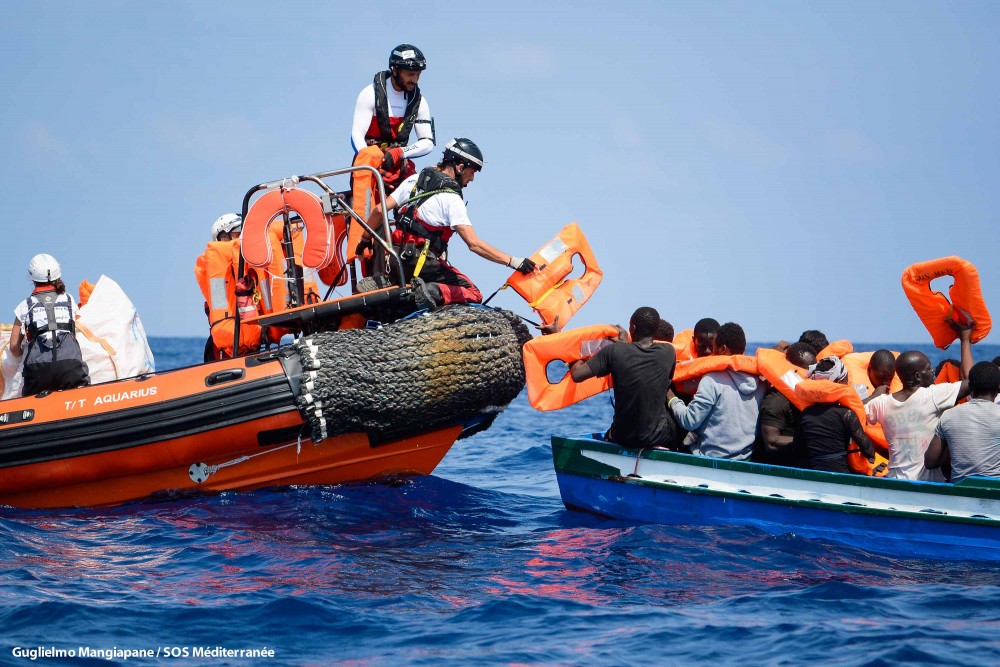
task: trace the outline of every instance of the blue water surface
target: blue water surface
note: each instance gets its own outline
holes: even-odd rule
[[[568,511],[561,504],[552,467],[549,435],[599,431],[609,424],[612,409],[606,395],[553,414],[532,411],[522,394],[488,431],[458,443],[432,476],[400,482],[266,490],[105,509],[33,510],[0,509],[0,664],[373,665],[508,664],[541,665],[719,664],[1000,664],[1000,563],[896,559],[790,534],[774,537],[751,528],[704,528],[634,524]],[[161,658],[41,658],[15,657],[15,650],[36,648],[161,650]],[[158,369],[198,363],[203,352],[201,339],[153,338]],[[196,647],[275,650],[274,658],[191,657]],[[1000,355],[999,346],[978,346],[978,360]],[[166,648],[189,652],[188,658],[165,658]],[[935,362],[944,354],[925,346]]]

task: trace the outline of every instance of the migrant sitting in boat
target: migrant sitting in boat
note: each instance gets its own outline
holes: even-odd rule
[[[869,422],[882,424],[888,445],[889,455],[889,477],[935,481],[946,481],[941,470],[928,470],[924,464],[924,457],[943,411],[954,406],[960,400],[969,394],[968,373],[972,366],[971,336],[975,323],[963,324],[950,320],[961,341],[961,381],[934,385],[935,378],[930,360],[924,353],[917,351],[904,351],[896,361],[896,371],[904,388],[894,393],[876,397],[864,405]]]
[[[680,427],[692,433],[691,453],[702,455],[741,460],[749,459],[753,448],[759,409],[764,393],[764,385],[755,374],[728,367],[706,373],[699,381],[697,391],[688,405],[672,391],[668,392],[668,405]],[[743,356],[746,348],[746,338],[741,325],[729,321],[718,328],[714,343],[713,356]]]
[[[573,382],[582,382],[592,377],[612,376],[614,388],[615,412],[612,424],[606,436],[608,440],[629,448],[668,447],[674,440],[674,425],[667,412],[664,400],[671,381],[675,364],[675,353],[672,345],[655,343],[654,338],[660,319],[658,312],[650,307],[640,307],[631,315],[629,327],[631,342],[622,341],[602,348],[589,360],[577,360],[569,367]]]
[[[934,470],[950,463],[951,481],[956,484],[966,477],[974,475],[1000,478],[1000,407],[995,401],[1000,392],[1000,368],[993,361],[981,361],[973,366],[969,374],[970,398],[967,402],[945,411],[936,425],[933,437],[924,456],[927,469]]]
[[[769,386],[764,395],[759,414],[758,435],[751,459],[756,462],[797,467],[808,467],[809,462],[808,453],[803,445],[795,440],[795,433],[802,412],[783,394],[775,386]],[[786,361],[798,368],[807,369],[816,363],[815,350],[811,345],[800,341],[790,345],[784,351]]]
[[[815,470],[845,473],[853,472],[848,461],[848,451],[854,441],[864,457],[874,463],[875,449],[874,444],[867,435],[857,414],[847,406],[832,401],[814,403],[803,410],[795,434],[795,439],[808,453],[808,467]],[[822,359],[810,368],[809,379],[821,380],[840,385],[847,385],[848,377],[847,368],[838,357],[833,356]],[[839,387],[831,387],[830,397],[834,398]],[[845,393],[855,392],[854,387],[845,387]]]

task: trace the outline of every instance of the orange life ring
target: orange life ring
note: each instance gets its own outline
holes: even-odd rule
[[[273,259],[273,250],[268,231],[272,222],[284,213],[295,211],[302,218],[306,233],[306,238],[298,260],[307,268],[320,269],[329,265],[334,258],[333,244],[334,222],[324,213],[321,199],[310,191],[298,188],[280,188],[269,191],[256,200],[248,212],[242,228],[241,241],[241,251],[247,263],[255,267],[269,266]]]
[[[577,384],[567,372],[557,384],[549,382],[546,370],[549,363],[558,360],[571,364],[575,361],[593,356],[597,348],[605,339],[617,337],[618,332],[615,327],[607,325],[594,325],[536,337],[526,343],[522,348],[529,404],[536,409],[542,411],[558,410],[608,390],[612,387],[611,376],[590,378]]]
[[[571,318],[592,295],[603,278],[603,274],[585,236],[575,222],[563,227],[558,235],[531,256],[538,269],[528,275],[515,271],[506,282],[539,314],[544,324],[552,324],[558,315],[560,326],[565,326]],[[578,279],[567,279],[573,269],[574,256],[579,256],[584,265],[584,274]]]
[[[677,363],[674,371],[673,382],[678,391],[691,395],[697,391],[698,382],[707,373],[729,369],[754,375],[758,375],[758,363],[756,357],[747,355],[712,355],[683,361]]]
[[[955,255],[910,265],[903,273],[901,281],[903,289],[914,310],[930,334],[936,347],[944,350],[957,338],[957,334],[945,320],[956,318],[955,308],[970,313],[975,325],[970,339],[974,344],[987,336],[991,329],[991,318],[983,298],[978,272],[973,264]],[[944,294],[931,290],[931,282],[935,279],[951,275],[955,280],[949,291],[950,300]]]
[[[827,380],[804,379],[795,386],[794,393],[806,406],[819,403],[837,403],[853,411],[862,425],[867,424],[867,417],[861,398],[853,386],[837,383]],[[856,444],[848,449],[847,460],[849,467],[856,473],[871,476],[884,476],[888,467],[888,462],[880,453],[876,452],[874,465],[864,457],[859,448]],[[887,464],[876,474],[875,468],[882,463]]]

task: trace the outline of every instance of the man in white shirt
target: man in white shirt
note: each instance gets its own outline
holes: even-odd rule
[[[472,252],[496,263],[505,265],[526,274],[536,269],[531,258],[516,257],[500,251],[478,237],[468,216],[462,193],[463,188],[472,182],[484,164],[482,152],[475,143],[466,138],[457,138],[447,143],[441,163],[406,179],[385,201],[386,210],[397,210],[396,227],[392,236],[394,247],[402,259],[407,283],[417,278],[424,282],[428,294],[437,306],[458,303],[482,302],[482,294],[470,280],[447,261],[447,244],[453,234],[457,234]],[[378,233],[381,226],[382,206],[377,206],[368,219],[368,225]]]
[[[372,83],[363,89],[357,99],[352,124],[351,141],[355,154],[353,166],[369,166],[379,169],[388,189],[397,187],[400,182],[416,172],[412,160],[428,154],[434,146],[433,124],[428,105],[418,85],[421,74],[426,68],[426,60],[419,48],[409,44],[401,44],[393,49],[389,58],[389,68],[376,74]],[[353,206],[363,217],[367,217],[374,203],[375,180],[370,171],[355,172],[352,182]],[[410,144],[411,131],[417,139]]]
[[[888,443],[889,455],[888,477],[930,481],[946,481],[939,469],[929,470],[925,467],[925,456],[942,413],[969,394],[968,374],[972,367],[971,334],[974,323],[963,325],[951,322],[961,341],[961,382],[934,384],[934,368],[925,353],[915,351],[904,352],[896,359],[895,370],[904,388],[896,393],[877,396],[864,404],[869,423],[881,423]]]

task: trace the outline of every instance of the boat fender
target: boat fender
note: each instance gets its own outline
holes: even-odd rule
[[[973,264],[957,256],[951,256],[910,265],[903,273],[901,280],[903,289],[914,310],[930,334],[936,347],[944,349],[957,339],[957,334],[945,320],[950,319],[961,321],[968,315],[975,323],[971,338],[972,343],[977,343],[987,336],[991,329],[991,318],[983,298],[978,272]],[[955,282],[950,288],[948,297],[931,289],[932,280],[951,275]]]

